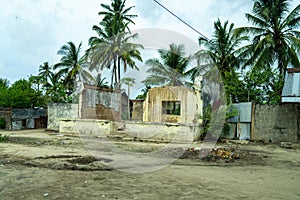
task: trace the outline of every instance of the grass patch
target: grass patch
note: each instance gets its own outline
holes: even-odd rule
[[[9,140],[10,136],[6,135],[4,135],[0,134],[0,142],[5,142]]]

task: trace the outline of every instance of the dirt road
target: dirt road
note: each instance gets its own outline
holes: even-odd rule
[[[300,151],[299,144],[293,145],[293,149],[282,148],[277,145],[249,144],[240,145],[224,144],[218,144],[217,147],[236,148],[240,155],[238,159],[231,162],[222,159],[214,160],[199,159],[190,155],[177,160],[172,164],[167,166],[162,169],[146,173],[131,173],[119,171],[105,165],[105,161],[98,160],[86,150],[79,137],[70,135],[63,135],[42,130],[29,130],[16,132],[0,132],[0,134],[10,135],[9,141],[0,143],[0,199],[300,199]],[[154,143],[126,142],[118,141],[117,143],[127,149],[133,149],[137,151],[140,147],[143,151],[159,148],[165,144]],[[194,143],[193,147],[198,147],[202,143]]]

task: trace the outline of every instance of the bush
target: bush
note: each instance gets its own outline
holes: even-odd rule
[[[4,142],[9,140],[9,136],[7,135],[3,135],[3,137],[1,133],[0,136],[0,142]]]
[[[2,118],[4,117],[0,118],[0,129],[5,129],[6,127],[6,123],[4,118]]]

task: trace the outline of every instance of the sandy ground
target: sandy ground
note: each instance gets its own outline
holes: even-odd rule
[[[213,160],[209,159],[200,159],[196,156],[188,154],[177,160],[173,163],[159,170],[145,173],[129,173],[116,170],[109,166],[105,165],[105,161],[97,159],[87,150],[78,136],[66,135],[40,130],[28,130],[26,131],[8,132],[2,131],[0,134],[10,135],[9,141],[0,143],[0,199],[300,199],[300,144],[294,144],[292,149],[281,148],[277,145],[267,145],[254,143],[239,145],[223,143],[217,144],[217,147],[236,148],[240,158],[230,162],[222,159]],[[115,141],[118,145],[125,149],[144,152],[159,148],[167,144],[124,141]],[[202,143],[195,143],[191,145],[198,148]]]

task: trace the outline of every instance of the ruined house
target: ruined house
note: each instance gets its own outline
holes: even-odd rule
[[[194,124],[198,123],[199,114],[203,113],[202,112],[202,103],[199,92],[193,90],[182,86],[176,86],[172,87],[161,87],[153,88],[148,91],[147,97],[144,102],[143,107],[143,121],[148,122],[165,122],[185,124]]]
[[[34,109],[33,108],[19,109],[4,108],[0,109],[0,118],[4,118],[6,127],[4,129],[11,130],[34,129],[42,128],[46,128],[47,126],[47,110],[42,108],[38,108]]]

